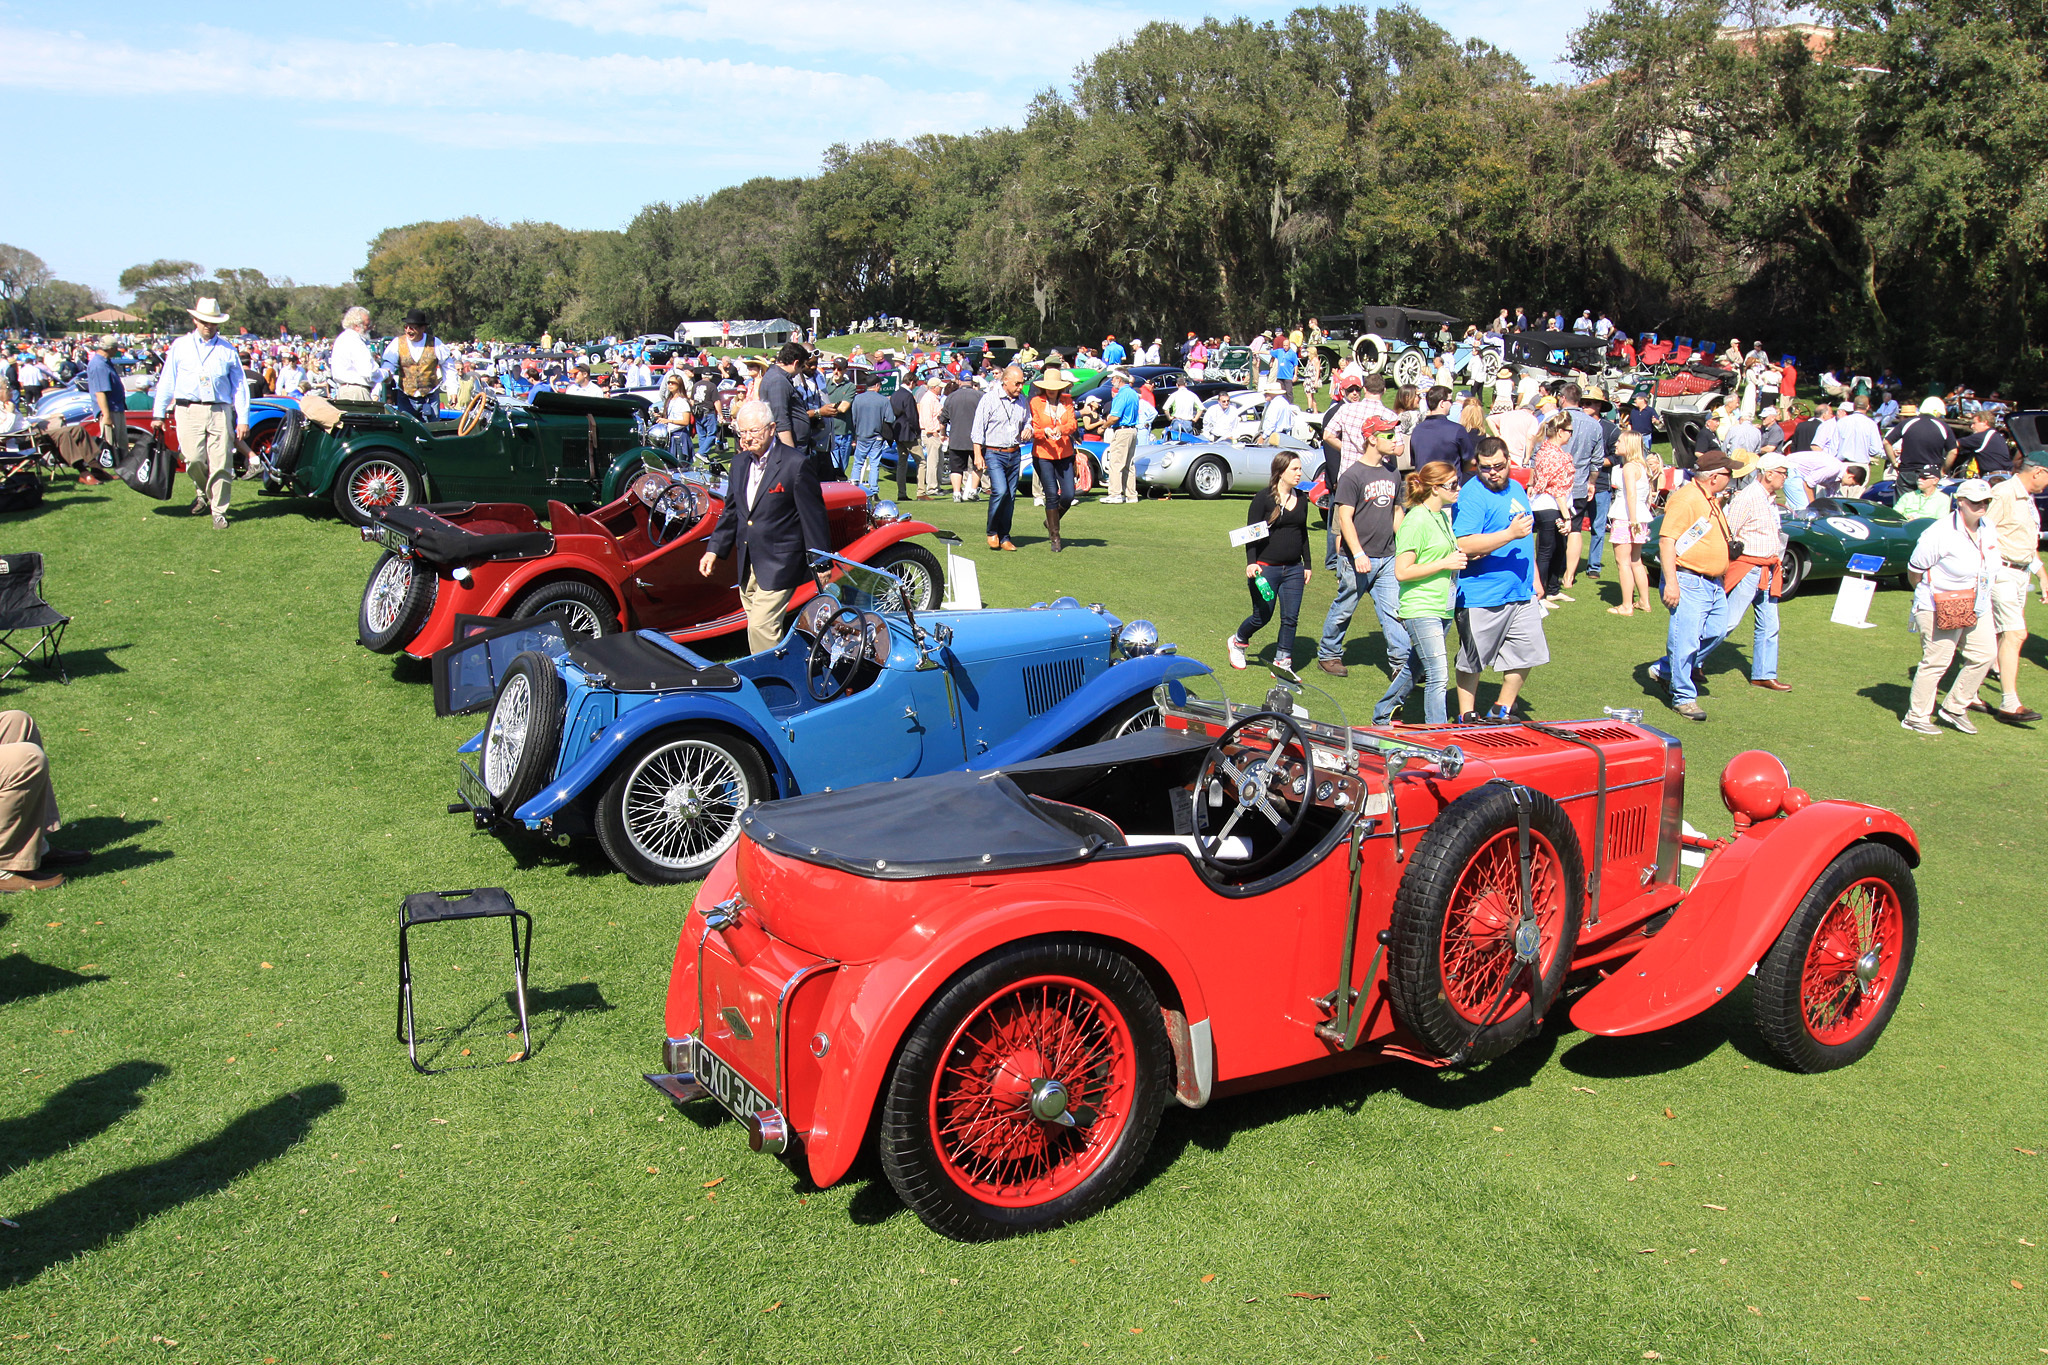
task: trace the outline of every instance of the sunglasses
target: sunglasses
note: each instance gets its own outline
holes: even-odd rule
[[[1476,466],[1480,473],[1502,473],[1507,471],[1509,466],[1506,462],[1494,464],[1481,463]]]

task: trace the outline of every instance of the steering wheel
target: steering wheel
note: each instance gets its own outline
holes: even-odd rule
[[[1292,718],[1274,711],[1260,711],[1232,725],[1222,733],[1208,751],[1195,781],[1193,820],[1198,858],[1217,877],[1239,881],[1281,859],[1304,829],[1317,786],[1313,750]],[[1257,814],[1278,832],[1277,842],[1267,853],[1249,860],[1221,860],[1222,844],[1249,812]],[[1268,753],[1239,753],[1241,736],[1260,729],[1273,744]],[[1299,750],[1301,793],[1296,797],[1282,767],[1290,748]],[[1212,824],[1227,807],[1230,812],[1212,832]]]
[[[821,623],[809,652],[807,670],[809,691],[814,701],[829,701],[847,692],[868,653],[868,638],[862,613],[854,608],[841,606]]]
[[[657,548],[668,544],[696,524],[701,514],[702,506],[697,489],[689,483],[677,482],[664,489],[654,500],[649,511],[649,539]]]
[[[492,399],[490,390],[479,387],[463,410],[458,422],[457,435],[466,437],[488,422]]]

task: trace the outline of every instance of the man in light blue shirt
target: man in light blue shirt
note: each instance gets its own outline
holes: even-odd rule
[[[87,368],[87,390],[101,416],[101,439],[118,462],[127,454],[126,393],[120,370],[114,359],[120,344],[118,336],[106,335],[89,357]],[[81,473],[79,482],[90,485],[101,482],[89,469]]]
[[[1108,408],[1109,435],[1104,458],[1106,490],[1104,502],[1110,504],[1136,503],[1138,499],[1134,469],[1134,458],[1141,420],[1141,403],[1128,371],[1118,368],[1111,372],[1112,395]]]
[[[1115,366],[1124,364],[1127,358],[1126,349],[1112,335],[1106,338],[1102,351],[1102,359],[1106,365]]]
[[[190,511],[196,515],[211,511],[215,529],[226,529],[233,480],[232,461],[236,441],[247,440],[250,397],[246,377],[233,346],[218,336],[218,328],[229,318],[213,298],[200,298],[188,312],[196,328],[171,344],[155,388],[152,411],[160,426],[167,417],[174,419],[179,448],[198,491]]]

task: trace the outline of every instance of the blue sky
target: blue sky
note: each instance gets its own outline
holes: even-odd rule
[[[503,221],[547,219],[575,228],[621,228],[644,203],[698,195],[758,174],[809,174],[829,144],[1015,124],[1035,91],[1064,84],[1089,56],[1157,17],[1189,22],[1202,11],[1145,0],[907,0],[877,6],[810,0],[360,0],[343,5],[220,7],[200,21],[189,7],[119,1],[83,9],[0,0],[0,103],[17,157],[0,204],[0,240],[39,253],[56,274],[119,295],[114,282],[124,266],[160,257],[192,259],[210,269],[249,266],[304,282],[342,282],[362,262],[366,242],[385,226],[474,214]],[[1541,78],[1563,78],[1555,58],[1590,7],[1586,0],[1419,0],[1419,8],[1460,36],[1479,36],[1514,51]],[[1277,19],[1294,5],[1249,2],[1208,12]],[[22,158],[20,133],[33,128],[50,150]]]

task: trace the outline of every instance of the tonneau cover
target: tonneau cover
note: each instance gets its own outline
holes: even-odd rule
[[[608,635],[594,640],[578,639],[568,647],[569,658],[588,673],[598,675],[610,690],[631,693],[691,690],[726,691],[739,688],[740,676],[722,664],[707,664],[701,667],[642,633]]]
[[[743,832],[769,852],[875,879],[902,880],[985,871],[1002,871],[1083,861],[1106,845],[1100,835],[1075,832],[999,772],[959,772],[803,796],[750,807],[742,817]]]

